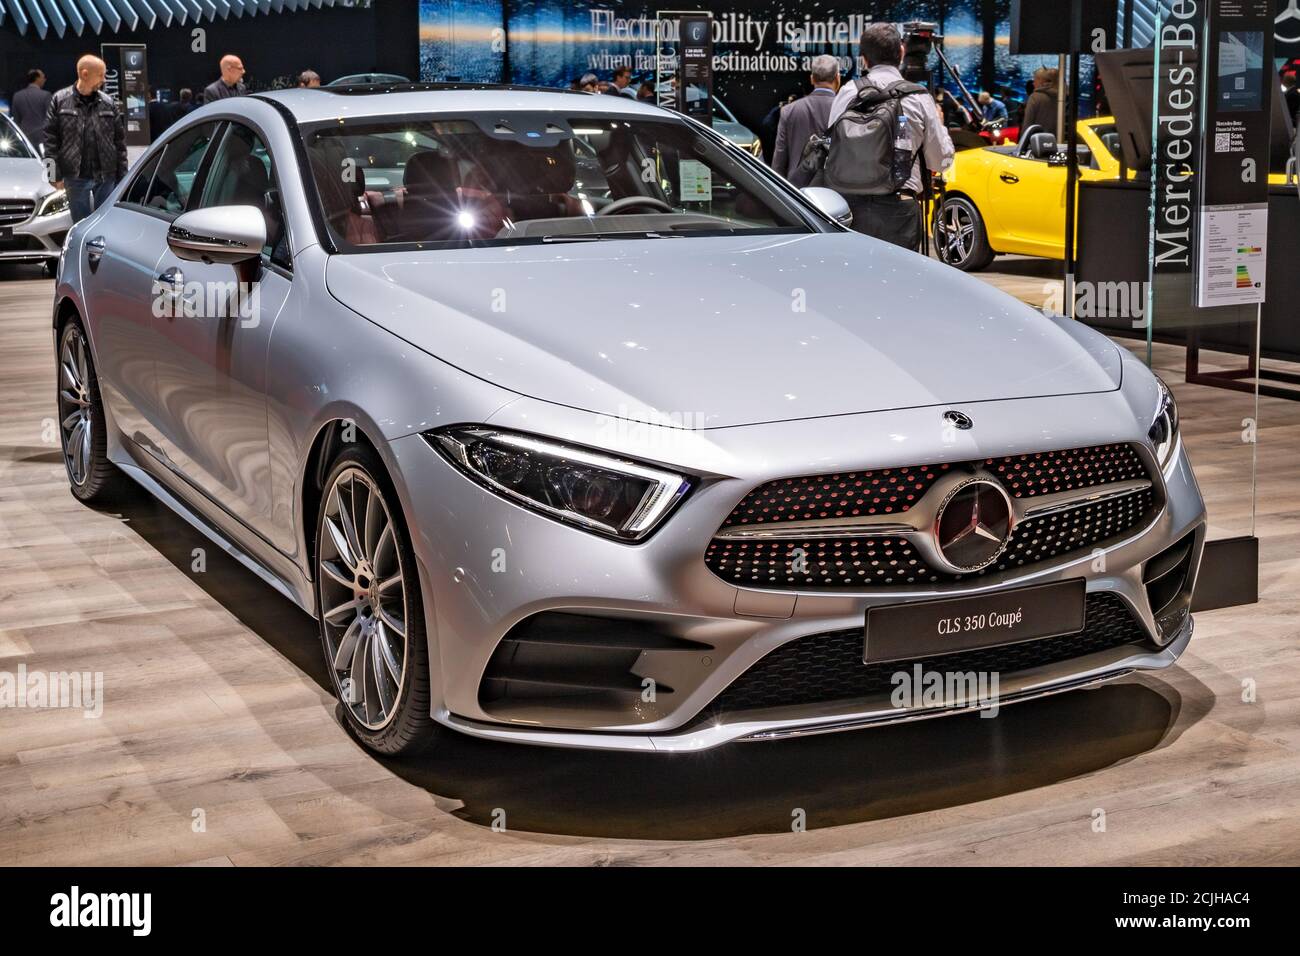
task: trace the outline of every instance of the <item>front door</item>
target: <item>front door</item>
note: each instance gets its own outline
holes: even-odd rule
[[[136,171],[117,202],[94,221],[83,245],[83,268],[96,277],[94,283],[85,285],[90,296],[85,305],[96,331],[95,344],[104,401],[120,432],[139,446],[156,453],[159,438],[155,362],[158,343],[154,334],[154,321],[157,265],[166,248],[166,233],[171,220],[184,209],[190,185],[220,124],[213,122],[192,127],[178,134]]]
[[[169,290],[170,303],[154,320],[159,347],[156,369],[156,392],[164,430],[163,449],[172,467],[221,507],[266,537],[271,509],[271,484],[265,391],[268,345],[274,323],[288,300],[292,283],[287,238],[280,223],[273,165],[260,137],[246,125],[232,121],[226,127],[191,209],[233,205],[257,205],[267,218],[268,240],[260,260],[234,265],[182,260],[168,249],[158,264],[159,284]]]
[[[999,250],[1061,258],[1063,249],[1066,172],[1064,166],[1052,166],[1047,158],[1017,157],[1008,156],[1003,158],[993,175],[989,189],[991,204],[1014,240],[1015,248]]]

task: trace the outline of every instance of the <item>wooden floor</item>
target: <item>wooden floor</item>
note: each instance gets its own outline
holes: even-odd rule
[[[457,738],[434,756],[407,765],[368,757],[341,728],[320,662],[314,623],[143,494],[120,514],[90,510],[70,497],[55,441],[48,283],[29,269],[0,269],[0,671],[102,671],[107,705],[97,720],[74,710],[0,709],[0,864],[51,864],[644,863],[659,864],[1279,864],[1300,862],[1300,406],[1266,399],[1259,410],[1259,532],[1263,551],[1260,605],[1199,615],[1195,639],[1180,665],[1166,672],[1007,708],[997,720],[963,717],[783,743],[741,745],[690,757],[612,755],[513,747]],[[1251,450],[1240,442],[1240,419],[1254,412],[1246,398],[1194,387],[1179,389],[1185,432],[1219,529],[1242,534]],[[194,548],[206,549],[207,571],[192,571]],[[1176,369],[1180,356],[1165,349],[1158,362]],[[1254,682],[1258,699],[1243,703],[1243,682]]]

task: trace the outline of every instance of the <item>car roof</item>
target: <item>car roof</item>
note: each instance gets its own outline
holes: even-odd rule
[[[532,110],[564,112],[607,113],[613,116],[677,116],[667,110],[626,97],[517,86],[428,84],[375,85],[286,89],[258,94],[287,108],[301,124],[351,117],[387,117],[449,112],[506,111]]]

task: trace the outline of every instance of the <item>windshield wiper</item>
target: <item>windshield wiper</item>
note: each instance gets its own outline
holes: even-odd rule
[[[625,231],[591,235],[544,235],[538,238],[543,243],[552,244],[576,242],[595,242],[619,239],[662,239],[685,238],[681,233],[666,233],[654,231]]]

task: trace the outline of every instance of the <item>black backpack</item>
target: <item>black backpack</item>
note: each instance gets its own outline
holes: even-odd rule
[[[899,193],[910,177],[917,150],[908,152],[896,150],[896,132],[904,96],[929,93],[925,87],[901,79],[883,88],[869,84],[863,77],[855,81],[859,94],[827,133],[828,147],[822,180],[827,187],[846,195],[889,195]]]

